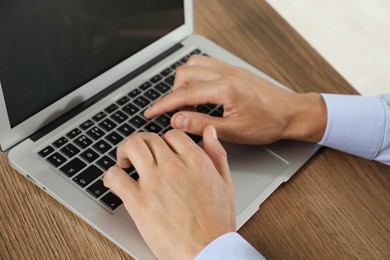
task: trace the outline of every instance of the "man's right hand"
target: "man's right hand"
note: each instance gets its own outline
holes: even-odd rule
[[[190,109],[177,112],[171,119],[171,123],[174,128],[200,136],[207,125],[214,125],[218,131],[220,139],[233,142],[247,144],[267,144],[282,139],[294,139],[317,142],[321,140],[325,131],[327,118],[326,106],[321,96],[317,93],[299,94],[285,90],[276,86],[272,83],[248,71],[205,56],[193,55],[185,65],[177,68],[173,92],[155,103],[152,107],[145,111],[145,116],[151,118],[167,112],[209,103],[223,105],[224,113],[222,118],[212,116],[196,112]]]

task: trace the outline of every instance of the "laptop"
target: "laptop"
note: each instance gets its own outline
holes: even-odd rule
[[[154,102],[171,91],[176,67],[186,62],[192,54],[203,54],[247,69],[260,76],[272,81],[281,88],[286,88],[252,66],[204,37],[193,34],[193,0],[95,1],[85,1],[45,0],[41,1],[10,1],[3,4],[0,13],[0,132],[0,145],[2,153],[6,153],[13,167],[133,257],[143,259],[155,258],[143,240],[119,198],[102,184],[102,177],[105,170],[115,163],[115,147],[127,136],[136,131],[151,131],[163,134],[170,129],[169,120],[174,112],[165,114],[152,120],[143,118],[143,111]],[[235,185],[238,229],[259,209],[259,205],[281,184],[289,179],[320,147],[316,144],[294,141],[283,141],[265,146],[249,146],[223,143],[229,155],[229,163]],[[222,117],[223,108],[212,104],[207,104],[197,107],[199,111]],[[135,179],[139,177],[134,169],[127,172]],[[200,137],[190,136],[201,145]]]

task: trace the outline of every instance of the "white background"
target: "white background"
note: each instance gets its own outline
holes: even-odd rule
[[[390,0],[266,0],[271,6],[297,31],[362,95],[375,95],[383,93],[390,93]]]

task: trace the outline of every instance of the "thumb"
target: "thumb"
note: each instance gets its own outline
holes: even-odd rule
[[[203,113],[188,111],[181,111],[174,114],[171,120],[171,125],[176,129],[181,130],[188,133],[197,135],[202,136],[203,132],[208,125],[214,125],[216,128],[221,129],[225,127],[224,120],[223,118],[211,116]]]
[[[230,173],[227,157],[227,154],[224,148],[221,144],[217,138],[216,128],[211,125],[206,127],[203,133],[203,142],[204,150],[210,158],[223,179],[230,185],[232,185],[232,179]]]
[[[103,178],[104,184],[107,188],[109,188],[116,194],[120,197],[123,202],[125,202],[134,197],[133,195],[136,189],[136,181],[129,176],[123,169],[117,166],[112,166],[112,167],[108,169]]]

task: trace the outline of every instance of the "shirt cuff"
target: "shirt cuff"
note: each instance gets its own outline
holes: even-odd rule
[[[378,98],[372,97],[345,95],[325,94],[321,94],[325,101],[328,113],[327,125],[325,133],[323,138],[319,144],[371,160],[375,158],[379,152],[383,140],[385,125],[385,114],[383,106],[381,102]]]
[[[234,260],[238,259],[253,260],[265,259],[260,253],[236,232],[231,232],[223,235],[217,238],[213,241],[207,246],[196,256],[195,260],[213,259],[217,259]]]

